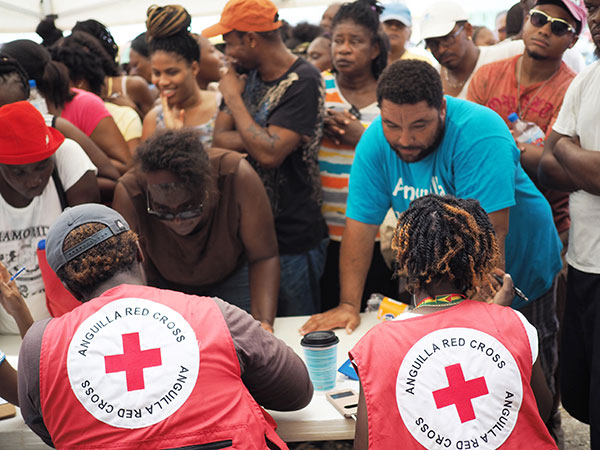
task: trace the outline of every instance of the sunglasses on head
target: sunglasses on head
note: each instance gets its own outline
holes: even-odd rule
[[[541,11],[535,9],[530,11],[530,23],[536,27],[541,27],[545,26],[550,21],[550,28],[552,33],[557,36],[562,36],[570,32],[574,33],[575,31],[573,26],[563,19],[553,17]]]

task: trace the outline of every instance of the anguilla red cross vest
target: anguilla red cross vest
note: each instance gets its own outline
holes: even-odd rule
[[[448,309],[419,317],[379,324],[360,340],[349,354],[358,371],[367,404],[369,449],[384,450],[395,448],[411,449],[476,449],[480,450],[505,449],[529,449],[544,450],[557,448],[540,417],[530,383],[532,368],[532,355],[529,340],[523,323],[512,309],[468,300]]]
[[[43,335],[40,360],[40,393],[43,418],[55,446],[61,449],[163,449],[206,445],[206,448],[267,449],[266,438],[280,448],[288,448],[274,432],[274,422],[257,404],[241,380],[239,363],[233,341],[221,312],[212,299],[141,286],[122,285],[60,317],[50,321]]]

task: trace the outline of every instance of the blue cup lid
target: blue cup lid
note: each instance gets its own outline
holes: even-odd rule
[[[308,333],[303,337],[301,341],[301,345],[305,347],[311,347],[315,348],[326,347],[339,343],[339,339],[333,331],[317,331]]]

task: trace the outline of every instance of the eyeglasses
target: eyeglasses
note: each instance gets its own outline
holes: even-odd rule
[[[151,208],[150,203],[150,195],[148,191],[146,192],[147,206],[147,212],[152,215],[156,217],[160,220],[167,221],[172,221],[176,219],[184,220],[198,217],[202,214],[203,210],[203,203],[200,203],[198,207],[184,211],[176,213],[168,213],[156,211]]]
[[[569,32],[575,32],[573,26],[563,19],[559,18],[555,18],[541,11],[535,9],[530,11],[530,23],[534,26],[539,28],[544,26],[550,21],[550,28],[552,33],[557,36],[562,36]]]
[[[451,46],[456,42],[456,38],[464,28],[464,24],[461,24],[455,32],[440,38],[428,39],[425,40],[425,48],[433,52],[438,50],[440,46],[441,47],[447,48]]]

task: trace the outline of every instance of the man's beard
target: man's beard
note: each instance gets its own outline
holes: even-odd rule
[[[539,54],[533,51],[526,49],[528,56],[535,60],[539,60],[538,61],[549,59],[547,57]]]
[[[439,146],[444,138],[445,126],[444,122],[440,116],[438,116],[438,124],[435,136],[431,144],[427,146],[417,147],[416,146],[404,147],[394,146],[390,144],[390,146],[399,158],[403,161],[410,163],[417,162],[423,159],[436,150]],[[403,149],[410,150],[420,149],[420,151],[414,159],[410,160],[406,160],[402,155],[399,149]]]

